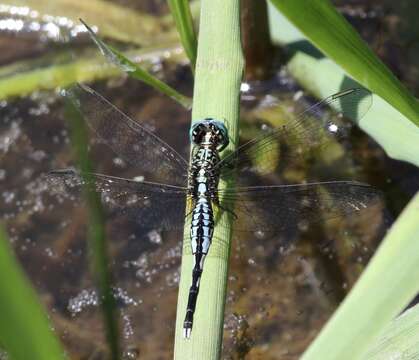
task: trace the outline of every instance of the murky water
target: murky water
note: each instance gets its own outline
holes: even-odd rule
[[[396,217],[417,188],[419,173],[415,167],[389,160],[375,142],[350,125],[351,135],[341,148],[343,152],[334,159],[320,158],[316,164],[303,164],[297,169],[287,169],[284,176],[297,182],[309,179],[351,179],[365,181],[383,190],[385,199],[363,216],[319,224],[314,228],[301,228],[299,233],[286,233],[275,239],[263,240],[251,236],[238,238],[233,242],[225,321],[223,358],[228,359],[297,359],[346,294],[373,253],[392,217]],[[19,99],[15,98],[0,102],[0,213],[18,257],[50,314],[55,329],[73,359],[105,359],[106,353],[98,297],[88,269],[86,245],[87,212],[80,199],[52,195],[42,176],[50,170],[74,165],[67,124],[64,116],[62,100],[52,91],[42,91]],[[109,214],[107,228],[113,270],[115,277],[114,294],[118,304],[122,337],[126,359],[167,359],[172,357],[182,234],[144,231],[138,224],[117,214]],[[154,131],[182,154],[188,154],[188,129],[191,115],[175,103],[138,82],[121,77],[93,82],[92,86],[128,114]],[[72,27],[62,19],[50,19],[25,13],[19,8],[13,12],[0,2],[0,45],[13,49],[10,53],[1,52],[0,63],[9,64],[26,59],[15,71],[30,68],[32,58],[64,50],[70,53],[87,46],[85,40],[72,40]],[[298,87],[284,70],[279,70],[270,81],[250,84],[243,94],[243,139],[253,136],[261,126],[269,125],[267,114],[291,110]],[[141,175],[100,142],[92,138],[90,152],[97,172],[129,178]],[[161,76],[185,93],[192,94],[192,76],[186,67],[163,61],[157,65]],[[356,14],[348,14],[372,44],[381,41],[368,29],[372,24]],[[49,37],[50,23],[63,25],[66,36]],[[161,12],[162,2],[149,0],[143,9]],[[398,28],[386,32],[386,46],[391,46]],[[282,99],[286,105],[273,109],[271,96]],[[390,14],[372,20],[388,26]],[[397,69],[404,75],[415,71],[413,65]],[[383,50],[384,61],[390,52]]]

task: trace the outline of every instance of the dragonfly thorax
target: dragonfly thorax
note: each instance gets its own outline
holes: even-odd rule
[[[215,148],[219,151],[221,151],[228,145],[229,141],[228,136],[228,132],[224,124],[220,121],[213,119],[209,118],[202,121],[196,123],[191,127],[190,134],[190,138],[191,142],[198,146],[206,146]]]

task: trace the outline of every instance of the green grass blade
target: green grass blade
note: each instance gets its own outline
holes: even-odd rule
[[[87,50],[74,56],[67,52],[50,55],[41,58],[22,61],[0,67],[0,98],[1,100],[16,96],[24,96],[39,90],[54,90],[59,87],[65,87],[77,82],[91,82],[120,76],[121,73],[119,69],[112,65],[95,51]],[[127,57],[135,59],[144,69],[151,69],[153,65],[153,60],[157,57],[169,56],[166,61],[179,62],[185,62],[184,52],[179,52],[179,45],[171,44],[167,44],[154,48],[146,48],[130,51],[124,54]]]
[[[380,336],[369,349],[365,356],[362,357],[363,360],[404,359],[409,359],[413,360],[419,358],[419,305],[416,305],[409,309],[388,324]]]
[[[344,89],[352,87],[359,87],[358,83],[348,77],[340,66],[328,58],[322,57],[320,52],[309,43],[301,32],[270,4],[270,28],[273,41],[284,47],[291,56],[287,64],[287,70],[302,86],[318,98],[323,98]],[[385,150],[389,156],[395,159],[407,161],[419,167],[419,128],[393,107],[375,93],[372,107],[357,125],[377,141]]]
[[[120,351],[117,320],[116,313],[116,304],[111,285],[111,276],[108,267],[110,263],[108,256],[105,235],[105,228],[103,211],[99,197],[95,190],[94,182],[90,174],[93,170],[88,156],[88,151],[87,130],[82,115],[71,101],[78,101],[76,97],[68,91],[66,99],[66,114],[70,122],[72,139],[82,177],[85,181],[84,192],[89,210],[89,233],[88,240],[91,268],[94,274],[100,297],[106,332],[107,339],[110,350],[112,360],[116,360],[120,358]]]
[[[145,70],[126,57],[121,53],[112,47],[105,44],[82,19],[80,20],[87,29],[93,40],[99,48],[104,56],[108,59],[109,62],[119,67],[122,71],[126,72],[129,76],[142,81],[152,87],[173,99],[179,103],[187,109],[191,109],[191,99],[179,93],[174,89]]]
[[[54,335],[51,327],[48,322],[46,313],[38,301],[35,293],[15,258],[11,249],[5,233],[0,225],[0,276],[1,280],[0,293],[0,348],[6,350],[11,359],[18,360],[27,360],[29,357],[31,360],[60,359],[66,358],[58,340]]]
[[[198,121],[208,117],[213,117],[225,122],[229,131],[231,142],[227,151],[231,151],[237,145],[240,89],[244,65],[241,48],[240,31],[240,0],[202,0],[201,5],[201,16],[198,46],[198,53],[195,78],[192,121]],[[179,360],[190,359],[197,359],[204,360],[220,358],[223,330],[224,308],[226,291],[231,231],[225,229],[232,223],[229,215],[224,211],[222,217],[217,220],[211,247],[205,261],[204,269],[199,292],[191,338],[187,341],[183,338],[182,333],[189,288],[191,284],[193,258],[191,251],[189,234],[190,230],[188,222],[185,225],[185,231],[177,312],[174,357]],[[223,187],[228,186],[224,183],[219,184]]]
[[[359,359],[392,319],[412,300],[419,290],[419,285],[417,281],[412,280],[412,274],[416,274],[419,266],[419,193],[417,193],[391,228],[360,278],[344,301],[303,356],[301,360],[312,360]]]
[[[382,62],[375,55],[348,22],[336,10],[329,1],[280,0],[271,0],[274,5],[308,38],[312,41],[314,45],[330,58],[338,64],[353,78],[389,103],[407,117],[410,121],[419,127],[419,105],[417,101]]]
[[[168,0],[169,6],[175,22],[181,41],[186,54],[190,61],[192,69],[196,68],[195,67],[197,52],[197,41],[196,34],[194,29],[193,22],[188,0]]]

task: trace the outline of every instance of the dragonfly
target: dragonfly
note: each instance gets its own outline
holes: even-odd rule
[[[332,106],[338,114],[360,119],[372,104],[372,95],[368,90],[361,88],[348,89],[332,95],[317,103],[279,127],[274,128],[241,145],[234,151],[225,151],[230,141],[228,130],[222,119],[207,118],[194,121],[190,129],[191,153],[190,163],[169,145],[144,126],[133,120],[92,89],[84,85],[76,85],[66,91],[66,96],[83,117],[94,133],[125,161],[147,173],[157,173],[162,182],[123,178],[99,174],[89,174],[95,190],[100,193],[103,202],[108,208],[118,210],[130,215],[140,224],[147,228],[165,231],[183,229],[186,223],[189,227],[190,246],[194,258],[191,283],[182,331],[185,338],[190,338],[205,259],[210,249],[215,226],[225,226],[215,214],[226,212],[234,221],[233,232],[247,231],[265,234],[279,234],[300,219],[310,223],[326,219],[343,217],[366,209],[379,195],[379,191],[367,184],[353,181],[331,181],[291,184],[260,185],[260,179],[266,178],[276,171],[281,163],[294,164],[302,159],[301,147],[310,152],[326,149],[332,142],[341,137],[341,128],[333,116],[323,119]],[[51,183],[65,192],[79,192],[84,183],[82,174],[73,169],[52,170],[48,176]],[[234,185],[220,187],[220,180],[233,179]],[[280,158],[275,154],[279,148]]]

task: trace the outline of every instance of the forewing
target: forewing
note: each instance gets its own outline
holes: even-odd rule
[[[120,214],[124,214],[145,228],[150,229],[165,230],[182,229],[185,221],[185,206],[187,197],[186,188],[131,180],[98,174],[90,174],[93,182],[94,188],[100,195],[103,204],[106,209],[112,213]],[[47,176],[47,181],[51,185],[53,193],[61,194],[65,196],[80,197],[83,186],[86,183],[79,173],[72,170],[60,170],[51,172]]]
[[[279,165],[283,164],[287,166],[300,163],[307,155],[318,149],[323,148],[333,143],[333,139],[339,139],[344,132],[340,125],[335,121],[337,116],[331,116],[330,106],[339,114],[358,120],[363,117],[372,104],[372,95],[367,89],[356,88],[343,91],[333,95],[317,103],[298,116],[290,119],[285,125],[274,129],[242,145],[234,152],[223,158],[217,166],[222,176],[228,177],[235,173],[237,183],[248,184],[249,173],[257,174],[262,176],[270,174],[277,170]]]
[[[133,164],[141,170],[157,174],[161,180],[172,185],[185,186],[187,181],[187,174],[188,164],[185,159],[166,143],[147,129],[131,119],[99,94],[92,89],[84,85],[78,85],[71,88],[65,92],[66,96],[85,119],[92,130],[118,155],[129,163]]]
[[[333,218],[342,218],[348,215],[361,212],[380,200],[380,192],[374,188],[366,184],[356,182],[338,181],[336,182],[325,182],[296,185],[286,185],[259,187],[236,188],[231,190],[220,190],[218,194],[221,204],[221,208],[234,213],[236,217],[234,230],[277,234],[289,228],[304,224],[309,225],[322,220],[326,221]]]

